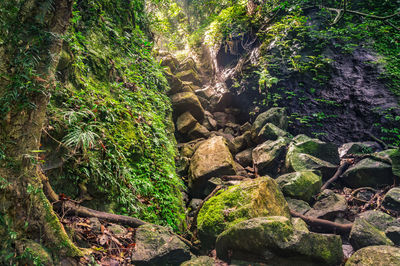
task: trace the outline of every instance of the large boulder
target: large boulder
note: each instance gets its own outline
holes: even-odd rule
[[[288,135],[288,133],[271,123],[266,123],[262,128],[255,139],[256,144],[257,143],[261,143],[267,140],[275,140],[279,138],[280,137],[287,137]]]
[[[342,244],[340,236],[334,235],[327,235],[311,233],[302,225],[300,230],[296,230],[288,218],[277,216],[271,217],[260,217],[240,222],[225,231],[219,235],[216,244],[217,256],[222,259],[235,258],[250,261],[260,261],[270,265],[314,265],[316,264],[337,265],[341,263],[343,257]],[[297,224],[296,228],[300,228]]]
[[[234,161],[224,138],[219,136],[215,136],[201,143],[192,157],[189,169],[189,186],[191,189],[193,196],[203,197],[203,191],[209,178],[227,175],[235,175],[234,165]]]
[[[269,216],[281,216],[290,217],[288,206],[281,191],[275,181],[269,177],[260,177],[255,179],[244,181],[237,185],[229,187],[226,191],[222,191],[205,202],[198,215],[197,223],[198,225],[198,234],[203,246],[207,248],[212,247],[218,235],[228,228],[241,221],[256,217]]]
[[[387,237],[386,237],[385,233],[381,231],[370,223],[364,219],[359,217],[355,219],[352,229],[350,233],[349,240],[355,250],[368,246],[379,245],[393,245],[393,242]]]
[[[378,245],[380,246],[371,246],[363,248],[354,253],[346,262],[345,266],[377,266],[375,265],[384,266],[388,265],[393,266],[400,266],[400,248],[396,247]]]
[[[393,184],[393,179],[392,168],[390,164],[370,158],[367,158],[362,160],[353,166],[348,169],[343,175],[342,179],[348,186],[352,188],[367,187],[375,187],[383,185],[388,185]]]
[[[210,257],[206,256],[201,256],[192,259],[189,261],[185,262],[180,266],[213,266],[214,264],[214,259]]]
[[[267,141],[262,144],[258,145],[252,152],[253,163],[257,167],[259,174],[263,175],[264,174],[276,174],[279,163],[279,160],[284,158],[284,154],[287,144],[287,140],[283,138],[279,138],[278,140],[274,141]]]
[[[383,200],[383,206],[387,209],[389,209],[395,211],[400,211],[400,187],[397,187],[390,189],[386,194]]]
[[[251,165],[253,160],[252,159],[252,149],[250,148],[236,154],[235,159],[238,163],[244,167],[250,166]]]
[[[392,165],[392,171],[395,176],[399,178],[400,176],[400,149],[396,149],[389,155]]]
[[[319,192],[322,185],[322,178],[319,174],[312,171],[303,171],[301,172],[295,172],[280,176],[276,180],[285,196],[289,196],[289,197],[303,200],[309,203],[313,196]]]
[[[209,136],[209,132],[208,129],[199,123],[196,123],[194,126],[187,134],[191,140],[192,139],[206,138]]]
[[[175,57],[170,54],[168,54],[162,57],[160,65],[163,66],[169,67],[169,68],[173,74],[176,71],[179,64],[179,62]]]
[[[202,85],[202,82],[198,74],[195,70],[191,69],[189,69],[180,72],[176,74],[176,77],[182,80],[182,81],[186,81],[191,82],[195,85],[200,86]]]
[[[297,135],[292,141],[289,146],[288,151],[286,157],[285,163],[287,170],[293,172],[293,171],[316,170],[321,171],[323,178],[330,178],[334,173],[340,161],[337,147],[335,144],[323,142],[317,139],[312,139],[304,135]]]
[[[196,95],[192,92],[181,92],[175,94],[171,96],[171,100],[174,111],[177,117],[178,116],[188,111],[199,121],[200,121],[201,123],[204,118],[204,110],[199,100]]]
[[[141,225],[136,231],[135,238],[135,249],[132,255],[132,263],[135,265],[179,265],[183,262],[190,260],[191,256],[189,247],[174,234],[165,228],[157,225],[149,224]]]
[[[339,215],[339,216],[347,211],[347,202],[344,196],[335,193],[331,190],[325,189],[318,197],[311,210],[306,213],[307,216],[324,219],[333,220]]]
[[[340,157],[351,154],[368,154],[374,152],[378,149],[379,149],[379,144],[375,142],[349,142],[351,143],[346,143],[339,147],[339,149],[338,149]]]
[[[276,108],[272,108],[265,112],[258,115],[254,122],[252,126],[252,136],[254,140],[258,138],[257,137],[263,127],[268,123],[274,124],[274,125],[283,130],[286,130],[288,126],[288,121],[287,114],[285,108],[274,107]]]

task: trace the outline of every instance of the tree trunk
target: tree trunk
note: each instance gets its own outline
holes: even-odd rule
[[[7,230],[12,230],[18,234],[14,245],[18,250],[18,242],[35,241],[47,248],[55,258],[81,256],[81,251],[71,242],[53,210],[52,206],[43,193],[41,181],[36,172],[37,152],[40,147],[40,138],[50,94],[55,85],[55,69],[57,65],[62,45],[62,35],[67,29],[72,12],[72,0],[4,0],[0,4],[0,11],[9,10],[11,14],[0,13],[0,17],[8,19],[5,25],[10,27],[5,30],[0,30],[0,41],[4,41],[0,49],[0,115],[0,216],[9,218],[8,228],[0,228],[0,238],[3,238]]]

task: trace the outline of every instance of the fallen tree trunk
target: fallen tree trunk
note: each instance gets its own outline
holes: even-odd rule
[[[352,228],[353,224],[341,224],[327,220],[316,218],[306,216],[296,212],[292,210],[290,210],[291,215],[295,217],[301,218],[308,225],[312,228],[316,228],[323,231],[324,232],[330,233],[349,234]]]

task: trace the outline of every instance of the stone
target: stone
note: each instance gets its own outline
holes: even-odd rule
[[[310,232],[306,223],[300,218],[292,218],[292,223],[294,230],[308,233],[309,232]]]
[[[400,176],[400,149],[396,149],[395,151],[391,152],[391,154],[389,156],[392,163],[392,169],[393,175],[395,175],[398,179]]]
[[[352,188],[369,187],[376,187],[384,185],[391,185],[393,182],[393,177],[391,165],[388,164],[381,161],[378,161],[371,158],[367,158],[362,160],[355,165],[351,167],[342,175],[342,179],[346,184],[348,186]]]
[[[242,151],[248,147],[251,143],[251,135],[250,131],[248,131],[246,132],[240,136],[236,137],[231,141],[228,144],[230,149],[233,154],[237,154],[238,152]]]
[[[304,214],[311,209],[310,205],[306,202],[302,200],[294,199],[290,198],[286,198],[288,205],[290,210],[296,211],[297,213]]]
[[[284,158],[284,154],[287,143],[286,139],[282,138],[277,139],[279,140],[273,141],[267,141],[262,144],[258,145],[252,152],[253,163],[257,168],[259,174],[276,174],[280,159]]]
[[[203,89],[200,88],[196,90],[195,91],[195,92],[197,95],[209,100],[215,93],[215,90],[211,87],[207,87]]]
[[[168,54],[162,57],[160,65],[162,66],[166,66],[170,68],[171,72],[174,73],[176,71],[179,64],[178,60],[173,56],[170,54]]]
[[[286,111],[284,108],[280,108],[276,107],[277,108],[272,108],[265,112],[258,115],[254,122],[252,126],[252,136],[255,140],[261,130],[264,126],[264,125],[268,123],[272,123],[273,124],[281,129],[286,130],[288,126],[288,120]]]
[[[170,85],[170,90],[168,91],[168,95],[172,95],[182,91],[183,86],[182,80],[181,80],[174,75],[169,69],[165,69],[164,72],[169,85]]]
[[[288,171],[294,172],[308,170],[317,170],[321,171],[323,179],[328,179],[332,177],[335,172],[338,165],[340,161],[336,145],[330,143],[326,143],[321,141],[317,139],[312,139],[304,135],[297,135],[292,141],[289,146],[288,151],[286,157],[285,164]]]
[[[349,236],[349,241],[355,250],[360,249],[364,247],[378,245],[393,245],[393,243],[390,239],[386,237],[385,233],[381,231],[368,222],[364,219],[358,217],[355,220]]]
[[[312,209],[307,212],[306,215],[309,216],[322,219],[333,220],[339,215],[343,214],[347,209],[347,202],[344,196],[335,193],[331,190],[327,189],[320,194],[312,208]]]
[[[288,135],[288,133],[271,123],[266,123],[268,124],[265,124],[258,134],[255,140],[256,143],[261,143],[267,140],[276,140],[280,137],[287,137]]]
[[[189,169],[189,187],[193,195],[203,197],[203,189],[205,188],[208,178],[215,177],[226,175],[235,175],[234,165],[234,161],[224,138],[219,136],[215,136],[201,143],[192,157]]]
[[[375,142],[349,142],[351,143],[346,143],[339,147],[338,152],[339,150],[339,155],[340,157],[344,157],[345,155],[354,154],[367,154],[372,153],[378,150],[379,148],[379,144]]]
[[[385,231],[390,225],[395,224],[396,220],[395,218],[381,211],[374,210],[370,210],[359,214],[358,217],[363,219],[365,220],[377,228],[382,231]]]
[[[218,235],[235,224],[241,221],[256,217],[269,216],[281,216],[290,217],[288,206],[284,198],[282,193],[274,180],[269,177],[259,177],[259,178],[242,181],[238,184],[230,187],[225,191],[222,190],[205,202],[198,215],[197,224],[198,222],[198,235],[203,247],[208,248],[213,246]]]
[[[177,129],[180,133],[184,134],[193,129],[197,122],[197,121],[192,115],[190,112],[186,112],[184,113],[178,117],[176,124],[177,124]]]
[[[224,128],[225,127],[227,123],[235,123],[235,117],[233,115],[222,112],[216,112],[214,113],[213,114],[214,118],[217,122],[217,124],[220,128]]]
[[[196,72],[197,72],[197,68],[196,63],[193,58],[189,57],[188,57],[181,62],[183,63],[180,63],[178,68],[180,72],[181,71],[185,71],[192,70]]]
[[[174,112],[177,116],[182,114],[188,111],[199,121],[202,122],[204,118],[204,110],[200,102],[195,94],[191,92],[180,92],[182,93],[177,93],[171,96],[171,100]]]
[[[191,255],[189,247],[174,234],[165,228],[157,225],[150,224],[146,224],[137,228],[135,236],[135,242],[136,244],[135,249],[132,255],[132,264],[137,265],[179,265],[183,262],[187,261],[191,259]]]
[[[107,229],[115,235],[119,237],[124,236],[128,233],[128,230],[124,227],[120,225],[116,224],[112,224],[108,226],[107,225]]]
[[[93,217],[89,219],[91,226],[91,230],[92,228],[93,232],[97,233],[101,231],[101,224],[98,218]]]
[[[244,124],[240,126],[240,131],[242,134],[247,131],[251,131],[252,125],[248,122],[244,123]]]
[[[222,259],[226,259],[230,258],[246,260],[250,262],[255,260],[266,263],[268,265],[312,265],[316,264],[337,265],[341,263],[343,256],[341,237],[336,235],[318,234],[309,232],[304,226],[295,225],[301,230],[297,230],[287,217],[273,216],[271,217],[258,217],[243,221],[229,228],[219,235],[217,239],[216,246],[217,256]]]
[[[213,266],[214,264],[214,259],[210,257],[206,256],[202,256],[194,258],[189,261],[184,262],[181,266]]]
[[[191,69],[187,70],[185,70],[180,72],[176,74],[176,77],[182,80],[183,81],[187,81],[191,82],[195,85],[200,86],[202,85],[202,82],[198,74],[195,70]]]
[[[380,245],[378,246],[371,246],[363,248],[355,252],[346,262],[345,266],[373,266],[377,265],[384,266],[388,265],[393,266],[400,266],[400,248],[389,246],[384,246]]]
[[[280,176],[276,180],[281,189],[285,196],[289,196],[289,197],[303,200],[309,203],[313,196],[317,194],[320,190],[322,185],[322,177],[318,174],[311,171],[303,171],[301,172],[295,172]]]
[[[182,143],[178,144],[178,148],[179,150],[180,156],[190,158],[192,157],[195,151],[201,143],[205,141],[205,139],[203,138],[199,138],[186,143]]]
[[[250,148],[236,154],[235,159],[236,161],[244,167],[250,166],[252,163],[252,149]]]
[[[199,100],[203,108],[208,109],[210,104],[210,102],[206,99],[200,96],[197,96],[197,97]]]
[[[208,129],[202,125],[198,123],[196,123],[194,127],[189,131],[187,135],[188,135],[190,139],[208,138],[209,133]]]
[[[234,129],[229,127],[225,127],[223,132],[226,134],[235,135],[235,133]]]
[[[394,211],[400,211],[400,187],[396,187],[389,190],[384,197],[383,202],[384,203],[382,203],[385,208]]]

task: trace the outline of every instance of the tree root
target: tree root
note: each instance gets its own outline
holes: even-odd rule
[[[352,228],[353,224],[341,224],[327,220],[316,218],[306,216],[296,212],[292,210],[290,210],[290,212],[292,216],[301,218],[308,225],[312,228],[317,228],[325,232],[334,233],[344,234],[349,234]]]
[[[341,175],[347,168],[350,164],[350,162],[346,160],[345,160],[342,165],[338,168],[333,177],[328,180],[321,188],[321,192],[328,188],[329,185],[338,179]]]

